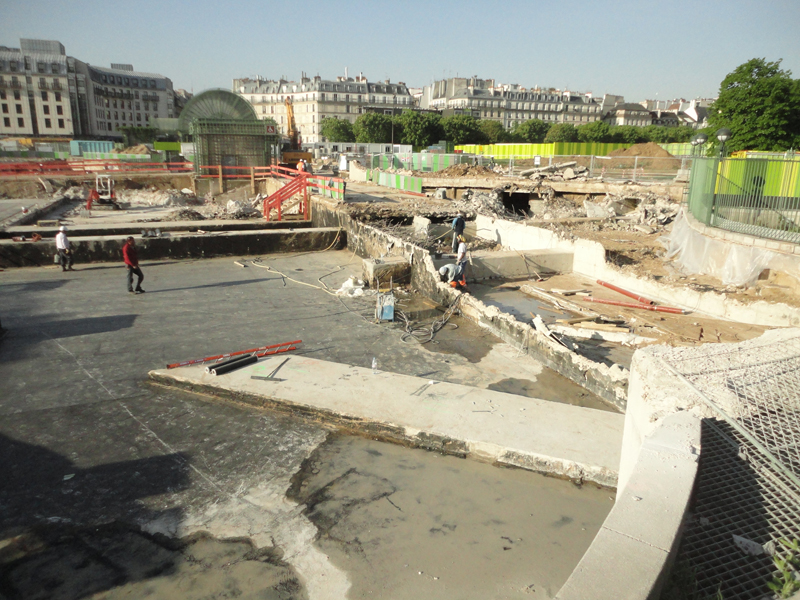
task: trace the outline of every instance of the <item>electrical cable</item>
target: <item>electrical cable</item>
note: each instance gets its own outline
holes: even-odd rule
[[[458,305],[463,294],[459,294],[451,305],[447,309],[442,316],[437,319],[429,326],[414,324],[402,310],[396,311],[396,313],[404,323],[405,332],[401,338],[404,342],[411,338],[415,339],[421,344],[425,344],[433,341],[436,334],[439,331],[446,325],[458,309]],[[457,329],[457,324],[451,323],[449,324]]]

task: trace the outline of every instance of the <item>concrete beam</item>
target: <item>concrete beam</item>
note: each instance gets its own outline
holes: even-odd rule
[[[182,233],[160,238],[139,238],[136,242],[140,260],[195,258],[205,258],[215,256],[239,256],[285,252],[300,252],[325,249],[329,247],[338,249],[346,246],[346,233],[338,228],[305,228],[297,230],[264,230],[240,232],[226,232],[210,235]],[[0,267],[4,268],[52,265],[56,249],[54,240],[35,242],[15,242],[8,240],[0,240]],[[79,268],[81,263],[96,262],[122,262],[121,252],[126,236],[70,237],[74,251],[75,266]]]
[[[285,357],[264,358],[258,363],[218,377],[205,373],[201,366],[151,371],[150,378],[156,382],[323,420],[343,428],[374,437],[495,463],[510,465],[580,481],[589,481],[608,487],[615,486],[624,415],[382,371],[374,373],[369,369],[312,359],[304,356],[292,356],[280,372],[281,381],[276,382],[251,379],[251,375],[265,375],[279,364]]]

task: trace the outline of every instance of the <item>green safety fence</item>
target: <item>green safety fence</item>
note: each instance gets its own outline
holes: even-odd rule
[[[68,159],[70,156],[70,152],[54,152],[32,151],[12,151],[0,150],[0,157],[7,158],[24,158],[29,159],[33,158],[56,159]]]
[[[688,192],[688,207],[693,216],[704,224],[739,233],[800,244],[800,159],[724,158],[694,158]]]
[[[367,170],[367,179],[372,182],[383,186],[418,193],[422,193],[422,178],[382,172],[378,170]]]
[[[575,143],[560,142],[556,143],[529,144],[523,143],[516,144],[466,145],[456,146],[456,150],[466,153],[489,156],[497,158],[532,158],[536,156],[590,155],[599,156],[605,156],[615,149],[628,147],[632,144],[604,143]]]
[[[472,164],[474,157],[470,155],[460,154],[418,153],[411,154],[385,154],[371,155],[368,160],[367,168],[385,170],[390,168],[403,169],[425,172],[436,172],[457,164],[466,163]]]
[[[689,143],[663,143],[658,145],[665,150],[674,156],[692,156],[697,150]]]

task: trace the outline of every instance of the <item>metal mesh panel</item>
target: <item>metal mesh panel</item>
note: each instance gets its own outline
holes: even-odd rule
[[[767,584],[777,572],[771,554],[784,555],[779,539],[800,539],[800,335],[782,341],[719,346],[715,351],[678,350],[671,352],[665,362],[720,415],[721,420],[704,420],[700,467],[690,521],[684,535],[673,574],[673,583],[683,573],[683,588],[689,587],[692,593],[674,597],[710,598],[720,590],[726,600],[761,598],[769,593]],[[754,543],[755,554],[749,554],[736,545],[734,535]]]
[[[275,124],[267,121],[196,119],[191,124],[190,130],[195,144],[195,168],[199,171],[201,166],[212,165],[221,165],[232,167],[268,166],[274,156],[277,156],[276,147],[279,139],[277,135],[268,133],[268,128]],[[230,170],[232,175],[241,174],[235,170]]]

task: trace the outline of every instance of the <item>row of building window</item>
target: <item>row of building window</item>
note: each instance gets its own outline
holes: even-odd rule
[[[155,89],[157,85],[155,79],[149,79],[116,75],[111,75],[103,74],[101,78],[103,83],[145,88],[149,87]]]
[[[133,113],[127,113],[128,117],[126,119],[126,112],[114,111],[114,120],[129,121],[133,122]],[[99,119],[104,119],[111,120],[111,111],[105,111],[101,109],[96,109],[95,116]],[[142,121],[142,117],[141,113],[136,113],[136,121],[140,122]],[[149,122],[150,114],[146,113],[144,116],[145,120]],[[154,112],[153,117],[158,119],[158,114]]]
[[[57,129],[65,129],[65,123],[64,119],[57,119]],[[3,117],[3,125],[6,127],[11,127],[11,117]],[[48,129],[52,129],[52,123],[51,119],[47,118],[44,121],[44,128]],[[20,129],[25,127],[24,118],[17,118],[17,125]]]
[[[410,97],[402,96],[401,97],[393,96],[390,103],[388,96],[378,97],[373,95],[369,97],[369,103],[396,104],[411,104],[412,100]],[[261,96],[260,103],[284,103],[286,96]],[[336,102],[342,101],[347,102],[351,102],[351,94],[343,94],[341,100],[339,94],[333,93],[331,101]],[[314,95],[307,94],[302,97],[295,97],[294,100],[298,102],[309,101],[315,101],[316,99]],[[358,103],[364,102],[365,96],[359,95],[352,95],[352,101]],[[319,101],[325,102],[327,98],[326,93],[319,93]],[[254,104],[258,103],[257,96],[253,95],[250,98],[250,102]]]
[[[59,63],[51,63],[37,62],[37,72],[41,74],[51,73],[54,74],[58,74],[62,71]],[[21,61],[4,61],[0,60],[0,71],[19,72],[23,70]],[[26,70],[31,70],[29,62],[26,66]],[[27,62],[29,59],[25,58]]]

